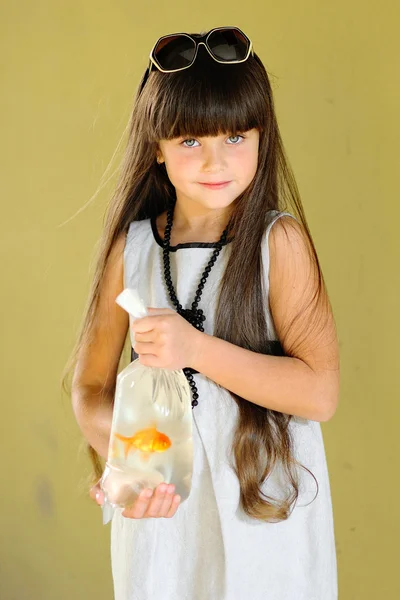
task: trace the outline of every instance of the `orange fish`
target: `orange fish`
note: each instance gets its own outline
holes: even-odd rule
[[[140,450],[142,452],[141,459],[144,461],[148,461],[152,453],[157,452],[165,452],[171,445],[171,441],[169,437],[156,429],[156,424],[154,421],[149,428],[143,429],[137,432],[132,437],[127,437],[117,433],[114,434],[117,439],[123,442],[125,458],[127,458],[130,451]]]

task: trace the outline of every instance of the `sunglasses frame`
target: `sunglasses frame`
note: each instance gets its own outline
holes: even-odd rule
[[[150,52],[149,57],[148,75],[150,74],[152,66],[153,65],[159,70],[165,73],[170,73],[175,72],[189,68],[194,64],[198,53],[198,49],[200,45],[204,45],[211,57],[217,62],[224,64],[235,64],[245,62],[250,55],[254,56],[254,51],[252,42],[244,32],[239,28],[235,26],[230,27],[226,26],[224,27],[217,27],[212,29],[200,37],[196,38],[192,37],[192,35],[182,32],[171,33],[161,37],[157,40]],[[154,52],[160,41],[166,38],[176,36],[185,36],[192,40],[195,44],[195,53],[192,61],[189,65],[175,69],[170,69],[166,70],[160,67],[155,58]],[[249,47],[245,58],[241,60],[228,60],[230,61],[219,60],[214,56],[208,45],[208,38],[215,31],[225,30],[227,29],[233,29],[239,31],[242,36],[249,42]]]

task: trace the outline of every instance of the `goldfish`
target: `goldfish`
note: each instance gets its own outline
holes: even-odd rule
[[[170,447],[172,442],[167,435],[157,430],[155,421],[149,428],[140,430],[130,437],[124,436],[118,433],[114,434],[115,438],[121,441],[124,445],[124,450],[125,458],[127,458],[130,451],[141,450],[141,460],[148,461],[152,453],[157,452],[164,452]],[[113,455],[115,456],[116,452],[115,445]]]

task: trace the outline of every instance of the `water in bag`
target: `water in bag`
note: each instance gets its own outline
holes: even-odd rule
[[[180,495],[183,502],[189,495],[191,486],[193,461],[191,396],[189,384],[182,370],[172,370],[143,366],[137,358],[118,374],[117,378],[107,463],[100,484],[105,496],[103,507],[103,523],[107,523],[111,518],[116,507],[124,508],[133,502],[142,489],[147,488],[153,489],[164,481],[175,485],[175,493]],[[116,302],[130,314],[133,319],[146,316],[146,310],[136,291],[128,288],[117,297]]]

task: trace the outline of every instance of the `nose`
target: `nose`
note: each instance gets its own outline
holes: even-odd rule
[[[205,147],[203,157],[204,155],[203,164],[203,171],[208,173],[213,172],[217,173],[217,172],[225,170],[227,165],[223,150],[219,144],[210,144]]]

